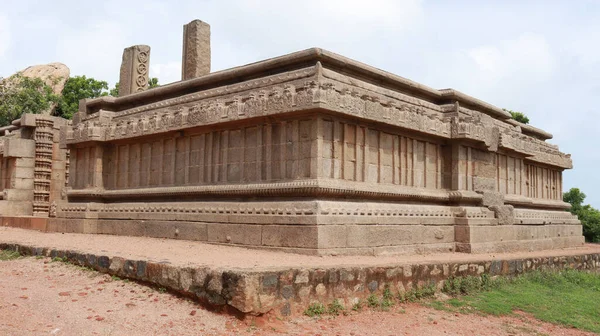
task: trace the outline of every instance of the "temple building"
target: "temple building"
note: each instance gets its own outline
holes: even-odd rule
[[[70,126],[65,126],[63,147],[70,151],[68,182],[63,198],[50,196],[49,203],[57,200],[45,230],[56,231],[173,238],[322,255],[354,254],[359,255],[403,254],[457,251],[473,253],[565,248],[583,245],[582,226],[562,199],[562,172],[572,167],[571,157],[547,142],[553,135],[515,120],[504,110],[452,89],[437,90],[322,49],[310,49],[222,71],[210,72],[210,26],[196,19],[184,27],[182,81],[147,90],[150,46],[134,46],[124,50],[119,96],[83,100]],[[8,156],[6,141],[3,160]]]

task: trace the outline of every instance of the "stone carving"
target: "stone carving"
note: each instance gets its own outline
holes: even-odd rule
[[[313,254],[366,253],[381,249],[394,253],[418,250],[440,250],[482,252],[576,246],[583,242],[579,222],[564,211],[567,205],[562,200],[562,171],[572,165],[570,157],[544,141],[551,136],[543,131],[515,123],[500,109],[451,89],[439,91],[317,48],[216,73],[199,80],[184,80],[206,75],[210,70],[209,26],[195,20],[184,28],[183,80],[176,85],[155,88],[152,97],[135,99],[100,98],[83,102],[77,117],[65,133],[65,144],[71,151],[69,159],[70,175],[65,201],[56,202],[56,221],[81,228],[81,221],[101,233],[150,232],[173,226],[191,228],[179,231],[178,238],[273,248]],[[133,75],[147,72],[147,57],[136,49],[124,56],[125,74],[137,87],[126,93],[133,93],[147,83]]]
[[[15,122],[13,133],[1,135],[0,140],[3,150],[0,156],[0,174],[1,178],[0,187],[3,196],[0,202],[0,214],[5,217],[22,216],[49,217],[51,202],[60,198],[60,189],[64,186],[67,174],[66,169],[67,149],[58,147],[59,129],[67,125],[68,121],[61,118],[43,115],[23,114],[20,119]]]
[[[183,31],[182,81],[203,76],[210,73],[211,60],[210,37],[210,25],[199,20],[194,20],[184,26]]]
[[[149,69],[150,47],[145,45],[137,45],[124,49],[119,80],[119,97],[135,93],[145,91],[148,87]]]

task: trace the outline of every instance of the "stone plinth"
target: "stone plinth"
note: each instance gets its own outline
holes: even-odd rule
[[[580,221],[565,210],[569,207],[562,200],[562,170],[572,167],[571,158],[546,141],[551,135],[541,130],[514,122],[506,111],[452,89],[436,90],[321,49],[311,49],[116,99],[103,97],[85,102],[65,136],[72,160],[67,202],[57,205],[57,217],[47,224],[52,230],[186,239],[312,254],[379,254],[532,250],[583,245]]]

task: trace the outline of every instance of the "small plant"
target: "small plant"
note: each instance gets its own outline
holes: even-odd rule
[[[435,285],[432,284],[427,286],[415,289],[412,289],[403,293],[399,293],[398,298],[399,302],[415,302],[427,298],[434,296],[436,289]]]
[[[36,258],[34,259],[39,260],[44,258],[44,256],[38,256],[40,255],[34,257]]]
[[[325,307],[322,303],[316,302],[317,303],[312,303],[304,312],[305,315],[311,317],[320,316],[325,313]]]
[[[487,291],[497,287],[507,279],[501,278],[497,279],[493,279],[487,274],[483,274],[480,276],[473,276],[455,277],[447,279],[444,284],[442,291],[450,295],[457,296],[467,294],[471,294],[482,291]]]
[[[328,305],[328,311],[327,309],[328,314],[336,316],[339,316],[340,313],[344,312],[345,309],[343,305],[342,306],[338,299],[335,299],[333,302]]]
[[[379,306],[379,301],[377,297],[373,294],[371,294],[367,299],[367,303],[369,307],[374,308]]]
[[[416,292],[416,295],[418,299],[422,299],[432,297],[435,295],[436,289],[435,285],[432,284],[421,288],[418,288]]]
[[[394,305],[394,297],[390,290],[389,285],[386,285],[384,290],[382,299],[381,303],[381,307],[385,309],[386,309]]]
[[[159,287],[158,290],[159,294],[160,292],[161,294],[166,292],[166,288],[164,287]]]
[[[357,302],[352,306],[352,310],[354,311],[358,311],[362,310],[363,304],[362,300],[358,300],[358,302]]]
[[[115,275],[112,275],[111,278],[112,281],[118,281],[122,279]]]
[[[54,257],[53,259],[52,257],[52,262],[67,262],[67,258],[65,257]]]
[[[21,257],[20,253],[15,251],[4,250],[0,250],[0,261],[4,261],[13,260],[18,258]]]

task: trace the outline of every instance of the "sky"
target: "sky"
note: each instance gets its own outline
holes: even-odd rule
[[[290,53],[312,47],[324,48],[437,89],[453,88],[502,108],[524,112],[531,119],[531,124],[554,134],[551,143],[559,145],[562,152],[571,153],[575,169],[564,172],[564,190],[578,186],[588,197],[585,201],[600,209],[600,147],[600,108],[595,99],[600,93],[600,1],[590,0],[537,1],[489,0],[485,1],[353,0],[182,0],[176,1],[140,0],[67,1],[24,0],[16,1],[0,0],[0,77],[6,77],[31,65],[61,62],[71,68],[71,75],[84,75],[109,82],[111,86],[117,81],[123,48],[136,44],[151,45],[150,74],[164,84],[181,80],[182,25],[196,18],[211,24],[212,71],[216,71]]]

